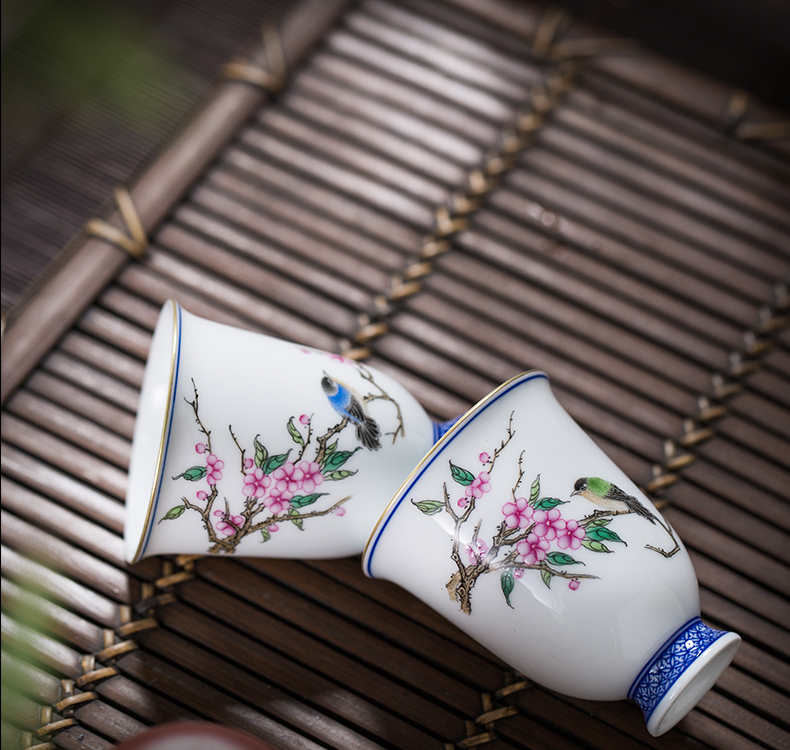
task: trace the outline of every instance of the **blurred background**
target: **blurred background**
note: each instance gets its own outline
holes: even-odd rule
[[[81,227],[107,203],[116,184],[128,182],[186,120],[221,68],[260,29],[261,23],[283,13],[294,0],[80,0],[2,0],[2,312],[6,312]],[[747,91],[785,111],[790,111],[790,4],[784,0],[726,0],[560,0],[555,3],[579,18],[639,41],[650,48]]]
[[[232,58],[288,0],[2,0],[2,308],[5,313],[36,275],[109,199],[116,184],[128,182],[186,120],[225,62]]]

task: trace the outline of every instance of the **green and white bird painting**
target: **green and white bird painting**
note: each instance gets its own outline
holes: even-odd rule
[[[619,513],[635,513],[655,524],[657,518],[638,499],[626,493],[616,485],[604,479],[596,477],[583,477],[576,481],[571,496],[580,495],[601,508]]]
[[[610,481],[594,476],[577,478],[571,496],[580,496],[597,506],[593,516],[611,516],[629,514],[634,514],[649,521],[653,525],[658,524],[668,533],[675,546],[670,551],[651,545],[644,545],[649,549],[653,550],[666,557],[671,557],[680,549],[679,545],[669,524],[663,521],[634,496],[627,493]]]

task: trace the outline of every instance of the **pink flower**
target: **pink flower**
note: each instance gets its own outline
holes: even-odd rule
[[[195,449],[198,454],[203,454],[206,450],[206,445],[202,443],[199,443],[195,445]]]
[[[278,497],[285,502],[289,501],[300,489],[304,476],[304,472],[296,467],[292,462],[288,462],[273,471],[271,475],[274,482],[272,493],[277,489]]]
[[[224,511],[220,510],[214,511],[214,516],[218,516],[222,519],[216,523],[216,528],[218,532],[229,536],[237,532],[243,524],[243,518],[240,516],[227,516]]]
[[[334,509],[334,514],[341,517],[345,515],[346,511],[342,506],[341,506]]]
[[[304,414],[302,414],[299,418],[300,423],[304,425],[308,425],[310,423],[310,419],[311,419],[308,415]]]
[[[557,542],[558,547],[562,549],[578,549],[581,545],[583,539],[585,535],[585,530],[581,528],[576,520],[571,519],[567,521],[564,529],[558,531]]]
[[[249,470],[253,468],[254,464],[254,460],[250,458],[248,458],[244,460],[244,468]]]
[[[467,497],[462,497],[457,501],[457,505],[461,508],[465,508],[468,504],[469,502],[469,498]]]
[[[557,508],[553,508],[547,511],[534,511],[533,518],[535,525],[533,531],[537,536],[543,538],[548,541],[553,541],[566,527],[566,521],[561,518],[561,513]]]
[[[481,539],[477,539],[472,543],[466,545],[466,551],[470,564],[475,564],[481,561],[489,550],[489,549],[485,542]]]
[[[520,579],[522,578],[524,574],[524,570],[521,568],[516,568],[514,569],[513,570],[513,574],[516,579]]]
[[[523,497],[516,499],[515,503],[506,503],[503,507],[502,511],[505,516],[506,525],[510,528],[526,528],[530,523],[533,517],[533,509],[529,504],[527,499]]]
[[[479,455],[479,461],[483,464],[487,464],[490,460],[490,456],[489,454],[485,452],[481,452]]]
[[[285,498],[275,487],[263,499],[263,504],[271,511],[272,515],[278,515],[290,506],[290,497]]]
[[[267,527],[270,532],[274,533],[278,531],[280,527],[276,524],[272,524]]]
[[[576,579],[572,579],[569,583],[569,588],[574,591],[578,589],[580,584],[580,582]]]
[[[205,500],[207,497],[207,493],[203,491],[198,491],[196,494],[197,500],[201,501]]]
[[[271,483],[271,478],[263,473],[262,469],[256,468],[255,470],[244,475],[242,493],[247,497],[251,497],[260,498],[264,496],[266,489]]]
[[[470,498],[473,497],[478,499],[490,490],[491,486],[489,481],[491,476],[486,472],[481,472],[479,476],[474,479],[465,489],[465,495]]]
[[[209,484],[212,485],[216,484],[222,477],[222,470],[224,467],[224,462],[214,454],[210,454],[207,458],[207,473],[206,478]]]
[[[301,483],[301,490],[307,494],[313,493],[318,485],[322,484],[324,480],[319,464],[315,462],[310,462],[305,460],[300,462],[298,466],[298,471],[302,474]]]
[[[534,565],[546,558],[550,545],[546,539],[539,537],[534,533],[530,533],[526,539],[518,543],[517,550],[526,564]]]

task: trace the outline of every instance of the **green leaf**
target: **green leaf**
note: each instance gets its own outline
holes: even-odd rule
[[[159,523],[165,520],[172,520],[176,519],[181,516],[186,509],[186,506],[182,505],[178,505],[168,510],[164,516],[160,519]]]
[[[341,468],[346,461],[358,451],[361,450],[361,446],[351,451],[338,451],[334,452],[324,460],[323,471],[330,472],[330,473]]]
[[[582,545],[586,548],[592,551],[597,552],[609,553],[613,551],[609,549],[603,544],[599,541],[593,540],[588,538],[582,539]]]
[[[261,531],[262,535],[262,542],[266,542],[270,540],[271,538],[271,533],[267,528],[263,528]]]
[[[258,436],[253,440],[255,452],[254,463],[256,467],[262,469],[268,457],[268,453],[266,449],[258,440]]]
[[[207,468],[203,466],[194,466],[179,475],[172,477],[173,481],[183,477],[189,481],[197,481],[204,478],[207,474]]]
[[[352,471],[348,470],[339,470],[323,476],[326,480],[335,481],[341,480],[347,478],[356,474],[357,470]]]
[[[290,501],[292,508],[300,508],[308,506],[316,502],[318,498],[329,493],[312,493],[314,494],[293,497]],[[289,516],[293,514],[289,512]]]
[[[296,427],[294,423],[294,417],[292,416],[287,423],[287,427],[288,431],[295,443],[302,446],[304,445],[304,439],[299,431]]]
[[[296,516],[290,519],[295,526],[301,531],[303,531],[303,519],[299,517],[299,512],[295,508],[291,508],[288,512],[288,516]]]
[[[541,572],[541,576],[544,583],[550,589],[552,574],[549,570],[544,568]]]
[[[587,525],[587,528],[603,527],[608,526],[611,522],[613,518],[599,517],[591,522],[591,523]]]
[[[549,510],[561,504],[567,503],[569,501],[562,501],[557,498],[548,497],[540,499],[534,506],[536,510]]]
[[[575,559],[566,553],[555,551],[548,554],[547,559],[550,563],[558,566],[578,564],[586,564]]]
[[[450,464],[451,471],[454,481],[463,486],[468,486],[474,481],[475,477],[472,473],[467,470],[455,465],[451,461]]]
[[[619,536],[617,533],[605,527],[599,526],[586,529],[586,538],[596,541],[604,541],[617,542],[626,544]]]
[[[540,475],[539,473],[531,486],[530,495],[530,505],[534,506],[538,500],[540,492]]]
[[[421,512],[427,515],[434,515],[444,510],[445,506],[444,502],[429,500],[416,502],[412,500],[412,504],[416,506]]]
[[[266,460],[262,468],[264,474],[269,474],[273,471],[283,466],[287,461],[291,450],[289,449],[286,453],[272,456],[269,456]]]
[[[331,455],[336,449],[338,445],[338,441],[337,440],[332,443],[326,447],[325,453],[325,457]]]
[[[514,589],[515,581],[513,571],[508,568],[503,571],[500,581],[502,591],[508,606],[513,608],[510,599],[510,595]]]

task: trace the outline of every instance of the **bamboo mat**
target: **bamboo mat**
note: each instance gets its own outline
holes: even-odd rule
[[[242,96],[228,143],[206,148],[200,173],[182,181],[188,192],[158,200],[132,186],[151,244],[139,262],[94,237],[84,245],[111,254],[110,270],[81,282],[79,301],[49,302],[47,285],[5,334],[2,474],[4,747],[105,748],[165,720],[202,718],[245,729],[281,748],[735,748],[784,748],[790,743],[790,545],[790,338],[787,321],[790,256],[790,167],[783,142],[744,142],[746,119],[723,91],[644,53],[589,35],[549,8],[471,0],[367,0],[314,19],[283,91],[274,99],[238,83],[224,84]],[[195,314],[366,360],[402,381],[438,420],[459,414],[505,379],[533,366],[549,372],[557,396],[573,416],[632,478],[654,495],[688,547],[699,578],[704,620],[745,638],[733,665],[688,717],[661,739],[648,736],[636,705],[573,700],[529,683],[401,589],[363,576],[358,559],[323,561],[150,558],[131,568],[122,562],[123,503],[131,437],[144,364],[159,306],[171,296]],[[294,23],[280,27],[285,53],[294,50]],[[60,271],[66,275],[85,263],[82,247]]]

